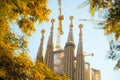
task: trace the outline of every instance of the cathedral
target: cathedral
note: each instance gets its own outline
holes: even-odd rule
[[[48,39],[46,51],[45,56],[45,58],[43,58],[43,53],[44,55],[43,51],[44,37],[45,30],[42,30],[41,32],[42,34],[41,41],[38,51],[37,56],[37,60],[39,60],[43,62],[51,69],[57,71],[54,69],[56,65],[55,66],[54,59],[55,61],[54,56],[57,53],[61,54],[65,54],[64,55],[61,59],[63,68],[61,73],[59,72],[57,73],[61,74],[63,72],[72,80],[101,80],[101,77],[100,70],[99,70],[92,68],[91,69],[90,63],[86,62],[84,58],[85,56],[83,50],[83,46],[82,35],[83,37],[82,30],[83,26],[81,23],[79,26],[80,31],[79,36],[79,41],[77,50],[77,54],[75,57],[75,46],[73,34],[73,16],[70,16],[70,22],[71,20],[69,27],[69,31],[67,41],[64,47],[64,49],[54,50],[54,44],[53,40],[54,36],[53,37],[54,31],[54,24],[55,20],[53,18],[51,21],[52,25],[51,27],[51,31]]]
[[[76,46],[74,42],[73,29],[74,28],[73,25],[73,16],[70,16],[70,21],[68,37],[66,41],[68,41],[65,44],[64,49],[61,49],[59,39],[60,41],[60,35],[64,34],[63,33],[62,28],[62,20],[64,19],[62,14],[61,7],[61,0],[58,0],[59,12],[60,13],[58,19],[59,22],[58,27],[58,32],[59,34],[57,39],[56,37],[57,42],[57,46],[56,44],[57,49],[54,48],[54,25],[55,19],[51,19],[51,29],[47,44],[46,50],[45,57],[43,57],[44,53],[43,51],[44,49],[44,45],[43,47],[44,41],[44,36],[45,30],[43,30],[41,31],[42,35],[40,44],[36,58],[37,61],[40,61],[44,63],[51,69],[55,71],[60,74],[64,73],[72,80],[101,80],[101,75],[100,70],[99,70],[92,68],[91,69],[90,63],[86,62],[84,58],[86,56],[83,51],[83,46],[82,35],[83,37],[82,30],[83,26],[82,24],[78,24],[80,25],[78,26],[80,31],[79,34],[79,38],[78,42],[79,40],[77,47],[77,52],[75,57],[75,46]],[[61,60],[60,61],[60,64],[56,64],[57,59]]]

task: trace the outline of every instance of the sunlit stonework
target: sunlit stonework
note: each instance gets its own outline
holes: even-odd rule
[[[82,30],[83,26],[81,23],[79,26],[80,31],[79,36],[79,41],[77,49],[77,54],[75,57],[75,46],[73,33],[73,27],[74,29],[72,22],[73,24],[73,16],[70,16],[70,25],[69,29],[68,38],[66,43],[64,49],[54,50],[53,39],[54,21],[56,20],[52,19],[51,21],[52,25],[50,35],[48,39],[48,41],[46,51],[45,58],[43,61],[43,48],[44,36],[44,32],[42,31],[41,30],[42,34],[41,43],[39,48],[37,56],[37,60],[39,60],[45,63],[48,67],[57,72],[61,74],[62,74],[63,71],[71,80],[101,80],[101,75],[99,70],[91,68],[90,63],[86,62],[84,58],[85,56],[84,52],[83,51],[83,46],[82,35],[83,37]],[[54,55],[56,54],[60,56],[58,57],[61,61],[61,65],[54,63]],[[54,67],[57,67],[57,70],[54,69]],[[62,64],[62,69],[58,66],[61,66]],[[61,58],[61,54],[63,55]],[[59,72],[59,68],[61,71]]]
[[[74,26],[73,28],[73,16],[70,16],[70,21],[68,37],[66,41],[67,41],[63,50],[60,46],[61,45],[60,42],[60,35],[63,35],[62,26],[62,22],[63,18],[61,10],[61,5],[60,0],[59,1],[59,6],[60,14],[58,18],[59,23],[58,26],[58,34],[59,32],[58,38],[54,39],[53,38],[54,30],[53,32],[54,28],[54,21],[56,20],[52,19],[51,21],[52,25],[50,34],[48,39],[46,51],[44,60],[43,57],[43,48],[44,36],[43,34],[45,33],[42,33],[41,43],[39,48],[37,56],[37,60],[40,61],[44,62],[50,69],[54,70],[60,74],[64,73],[72,80],[101,80],[101,77],[100,70],[99,70],[92,68],[91,67],[90,63],[86,62],[85,60],[85,56],[86,56],[83,50],[83,46],[82,35],[83,37],[82,31],[83,25],[81,24],[79,24],[79,28],[77,28],[81,30],[80,31],[78,38],[79,37],[77,49],[77,54],[75,57],[75,46],[73,32],[74,34],[73,30]],[[55,50],[54,47],[53,43],[55,39],[57,41],[56,48]],[[55,56],[56,58],[53,57]]]

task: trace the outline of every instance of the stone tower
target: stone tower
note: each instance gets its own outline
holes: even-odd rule
[[[44,51],[43,48],[44,40],[44,36],[45,30],[43,30],[45,29],[41,30],[42,35],[41,40],[41,42],[38,50],[37,57],[36,56],[37,61],[39,61],[43,62],[43,55]]]
[[[79,39],[77,53],[76,58],[74,53],[75,47],[75,46],[73,34],[73,16],[70,16],[70,23],[68,37],[67,41],[65,45],[64,49],[62,49],[54,51],[53,38],[54,23],[55,21],[53,18],[51,21],[52,25],[50,34],[48,40],[46,51],[45,57],[43,61],[43,50],[44,36],[45,30],[42,30],[41,32],[42,34],[41,41],[37,56],[37,60],[44,62],[50,69],[54,70],[55,65],[56,65],[58,71],[60,72],[63,72],[60,70],[64,70],[63,71],[66,75],[68,77],[72,80],[101,80],[101,74],[99,70],[93,69],[91,71],[91,67],[89,62],[86,63],[84,58],[85,58],[86,55],[84,54],[83,49],[82,33],[82,29],[83,25],[81,23],[79,26],[80,31],[79,35]],[[54,55],[56,52],[59,58],[60,61],[61,59],[61,63],[60,64],[54,64]],[[64,57],[60,57],[60,54],[62,53]],[[62,68],[61,66],[62,64]],[[61,74],[63,73],[59,73]],[[61,68],[63,69],[60,69]]]
[[[53,42],[53,36],[54,24],[55,20],[53,19],[51,20],[52,24],[50,35],[48,40],[46,52],[45,57],[45,63],[50,69],[54,70],[54,55],[53,51],[54,47]]]
[[[91,71],[92,69],[91,73],[92,71],[92,80],[101,80],[101,74],[100,70],[94,69],[92,67]]]
[[[90,63],[87,62],[85,63],[87,67],[86,70],[86,80],[91,80],[91,67]]]
[[[79,26],[80,29],[79,40],[77,52],[76,61],[76,79],[74,80],[86,80],[85,77],[86,72],[85,74],[86,71],[85,70],[85,65],[84,56],[83,49],[82,36],[82,29],[83,25],[81,23]]]
[[[71,21],[69,30],[68,39],[65,46],[64,51],[64,56],[65,54],[64,59],[64,72],[65,72],[67,76],[73,80],[74,80],[74,51],[75,47],[73,35],[73,23],[72,25],[73,16],[70,16],[70,21]]]

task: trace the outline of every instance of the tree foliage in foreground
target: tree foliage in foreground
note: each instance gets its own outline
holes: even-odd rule
[[[45,64],[41,62],[37,62],[36,64],[33,64],[29,56],[25,53],[18,53],[20,54],[15,55],[17,54],[0,54],[0,79],[7,80],[27,80],[25,79],[32,80],[70,80],[64,75],[65,76],[61,76],[56,73],[48,68]]]
[[[105,24],[104,29],[106,35],[114,35],[114,37],[110,42],[110,49],[109,53],[108,58],[115,60],[118,60],[118,63],[117,63],[115,68],[120,68],[120,0],[90,0],[90,12],[93,17],[95,12],[96,11],[101,9],[108,10],[109,12],[109,14],[107,15]]]
[[[27,35],[31,35],[34,30],[35,32],[34,22],[39,21],[40,23],[46,20],[49,20],[48,16],[50,13],[50,9],[47,8],[47,0],[0,0],[0,21],[1,25],[0,23],[0,28],[4,29],[6,29],[4,28],[9,29],[10,26],[9,26],[8,22],[14,22],[12,21],[16,22],[22,31],[23,32]]]
[[[46,20],[48,20],[48,16],[50,12],[50,9],[47,8],[47,0],[0,0],[0,53],[3,54],[10,54],[16,52],[20,52],[18,51],[22,52],[26,51],[27,45],[27,40],[25,39],[25,35],[26,36],[30,36],[35,30],[34,22],[39,21],[40,23]],[[10,23],[17,24],[18,24],[19,28],[23,34],[24,36],[18,35],[20,33],[17,33],[11,32]],[[15,27],[17,27],[16,25]]]
[[[36,64],[33,62],[31,60],[27,53],[27,43],[28,43],[25,37],[27,36],[28,37],[32,35],[32,34],[35,30],[34,22],[39,21],[39,23],[49,19],[48,17],[50,12],[50,9],[47,8],[47,0],[0,0],[0,80],[24,80],[28,79],[29,80],[68,80],[66,76],[61,76],[51,70],[42,63],[40,62]],[[21,36],[19,33],[15,33],[12,31],[11,30],[10,23],[17,24],[19,28],[23,34]],[[16,25],[15,27],[17,27]]]
[[[40,62],[36,62],[35,66],[31,69],[31,71],[30,76],[31,74],[33,75],[29,77],[30,80],[34,80],[32,79],[37,80],[39,78],[41,80],[70,80],[67,76],[63,74],[62,76],[61,76],[53,71],[47,67],[46,66],[45,64]]]
[[[0,57],[0,65],[1,63],[0,68],[0,78],[6,80],[16,80],[21,79],[19,80],[24,80],[28,77],[27,74],[32,66],[32,63],[30,59],[27,55],[26,53],[20,53],[17,55],[11,53],[7,54],[2,54],[1,52]]]

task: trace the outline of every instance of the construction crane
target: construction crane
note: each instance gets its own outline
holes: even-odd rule
[[[102,9],[104,8],[99,8],[98,11],[98,17],[105,18],[103,19],[107,18],[108,13],[109,9],[110,8],[106,8]],[[89,5],[90,5],[91,1],[92,0],[87,0],[83,2],[76,7],[76,9],[80,10],[81,9]],[[102,3],[107,5],[109,6],[112,6],[111,1],[107,0],[96,0],[97,3],[98,1],[101,5]]]
[[[106,21],[104,19],[102,20],[90,19],[79,19],[79,21],[88,21],[93,22],[98,25],[104,25]]]
[[[99,22],[105,22],[105,20],[100,20],[88,19],[79,19],[79,21],[88,21]]]
[[[57,35],[56,48],[57,50],[61,49],[60,43],[60,39],[61,35],[63,35],[62,22],[63,19],[64,21],[64,18],[62,14],[61,5],[61,0],[58,0],[58,6],[59,10],[58,23],[58,30]]]
[[[94,0],[87,0],[85,1],[79,5],[78,4],[77,9],[80,9],[90,4],[90,2],[94,2]],[[105,4],[109,6],[112,6],[111,1],[112,0],[96,0],[96,3],[100,3]]]
[[[76,9],[80,9],[90,4],[89,0],[87,0],[85,1],[76,7],[78,8]]]
[[[96,26],[98,27],[94,27],[94,28],[99,29],[103,29],[104,24],[105,26],[106,21],[104,19],[100,20],[92,19],[79,19],[79,21],[85,21],[92,22],[96,25],[100,25],[100,27]]]

